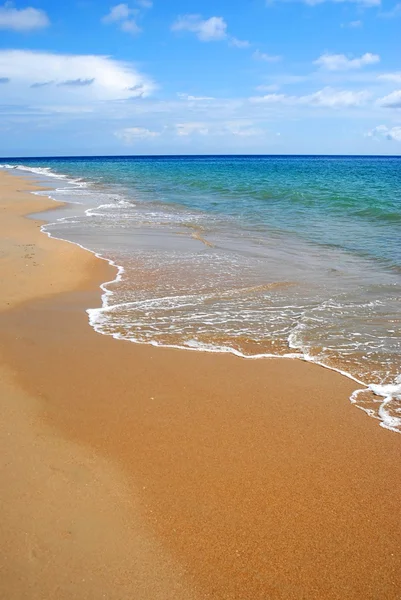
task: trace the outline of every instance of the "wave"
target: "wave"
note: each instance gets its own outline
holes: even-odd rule
[[[379,419],[382,427],[397,433],[401,433],[401,418],[399,417],[401,405],[401,375],[397,380],[397,384],[370,384],[342,368],[336,367],[323,360],[295,341],[295,331],[291,332],[288,338],[288,352],[281,353],[273,352],[265,352],[248,354],[229,344],[210,343],[194,339],[187,339],[183,342],[169,343],[165,341],[160,342],[156,337],[144,339],[140,334],[136,334],[130,329],[124,331],[109,319],[112,314],[131,309],[135,309],[149,311],[155,308],[159,311],[166,312],[178,307],[179,309],[195,307],[199,296],[189,294],[182,296],[170,296],[113,304],[115,293],[108,287],[122,279],[120,271],[116,280],[102,286],[104,293],[102,299],[102,308],[87,309],[90,324],[97,332],[103,335],[109,335],[118,340],[124,340],[139,344],[147,343],[151,345],[186,350],[219,353],[229,353],[248,360],[276,358],[296,359],[315,364],[338,373],[357,383],[359,387],[353,393],[350,398],[351,402],[370,416]],[[234,296],[237,292],[241,294],[244,290],[240,289],[222,295]],[[207,294],[202,297],[208,299],[216,296],[216,294]],[[375,410],[368,407],[374,402]],[[369,398],[362,398],[362,394],[369,395]],[[372,402],[370,396],[376,397]],[[366,307],[373,303],[366,303]]]
[[[245,354],[238,349],[229,345],[204,343],[197,340],[187,340],[185,344],[176,343],[172,344],[160,343],[155,339],[144,342],[133,334],[125,335],[118,331],[109,328],[108,314],[120,308],[122,304],[113,304],[114,292],[110,288],[123,280],[125,271],[124,267],[106,256],[78,243],[55,235],[48,230],[50,224],[44,224],[41,230],[50,237],[72,243],[90,252],[100,259],[105,261],[117,270],[116,277],[112,280],[101,284],[102,296],[102,306],[98,308],[87,308],[89,323],[97,333],[104,335],[110,335],[116,339],[124,339],[136,343],[146,343],[156,346],[161,346],[196,351],[222,353],[230,353],[245,359],[282,358],[303,360],[337,372],[352,380],[361,387],[354,391],[350,398],[351,402],[370,416],[380,420],[380,425],[385,428],[401,434],[401,376],[397,377],[394,383],[388,384],[371,383],[360,380],[351,373],[319,360],[319,356],[315,356],[305,347],[299,347],[293,331],[288,338],[288,352],[283,354],[271,353],[265,353]],[[23,165],[14,165],[0,164],[0,168],[4,168],[29,172],[35,175],[48,177],[62,180],[78,188],[86,187],[91,185],[82,180],[69,178],[65,175],[58,173],[47,167],[27,167]],[[113,210],[118,207],[129,208],[134,208],[135,204],[128,202],[114,193],[113,198],[114,202],[101,204],[96,208],[87,209],[84,213],[88,216],[104,215],[104,209]],[[376,403],[375,409],[370,408],[369,401],[364,398],[373,395]],[[55,221],[59,222],[72,223],[73,218],[65,217]],[[160,301],[160,299],[148,299],[148,302]],[[52,196],[47,192],[40,192],[45,195]],[[247,291],[253,288],[243,288]],[[236,292],[242,294],[242,289]],[[293,285],[290,281],[286,285]],[[167,302],[172,298],[166,298]]]
[[[374,219],[385,223],[392,224],[397,224],[401,223],[401,213],[399,212],[386,210],[384,207],[372,207],[367,208],[358,210],[353,212],[352,215],[355,216],[369,219]]]
[[[70,178],[65,174],[59,173],[55,171],[49,167],[34,167],[23,165],[14,165],[5,163],[7,164],[0,164],[0,169],[5,169],[21,171],[31,173],[35,175],[59,179],[80,187],[86,187],[88,184],[80,178]]]

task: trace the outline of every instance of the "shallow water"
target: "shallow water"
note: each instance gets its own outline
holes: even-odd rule
[[[132,341],[213,351],[229,351],[251,357],[266,355],[298,356],[342,371],[368,387],[354,394],[351,401],[392,430],[401,430],[401,159],[389,157],[157,157],[149,158],[70,159],[33,159],[9,163],[10,168],[19,164],[18,173],[33,173],[58,187],[51,195],[57,199],[78,203],[55,214],[58,220],[44,228],[52,235],[79,243],[121,266],[117,280],[104,286],[103,309],[88,310],[92,326],[99,332]]]

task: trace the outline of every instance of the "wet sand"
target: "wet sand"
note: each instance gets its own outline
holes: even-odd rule
[[[400,465],[400,436],[384,429],[347,401],[355,386],[344,377],[314,365],[286,359],[257,360],[136,345],[96,334],[88,325],[85,307],[100,306],[99,283],[115,276],[112,267],[72,244],[50,239],[40,232],[40,223],[22,216],[54,206],[53,201],[26,193],[32,186],[25,180],[1,172],[0,312],[1,500],[0,598],[13,599],[200,599],[401,599]]]

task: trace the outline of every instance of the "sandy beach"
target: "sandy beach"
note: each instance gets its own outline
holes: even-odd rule
[[[318,366],[294,360],[279,359],[245,360],[234,356],[157,348],[120,341],[93,332],[84,308],[100,306],[100,283],[114,278],[115,269],[74,244],[51,239],[40,231],[41,222],[25,217],[57,206],[52,200],[28,193],[36,188],[27,179],[0,172],[0,293],[1,509],[0,597],[9,600],[79,599],[277,600],[401,599],[400,468],[400,435],[381,428],[379,423],[351,405],[348,399],[355,386],[348,378]]]

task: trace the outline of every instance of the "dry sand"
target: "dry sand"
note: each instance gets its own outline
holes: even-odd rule
[[[1,502],[0,597],[5,600],[59,599],[200,600],[334,599],[389,600],[401,599],[400,465],[400,436],[385,430],[347,401],[354,384],[344,377],[317,366],[290,360],[246,360],[226,355],[214,355],[136,345],[96,334],[88,325],[84,307],[100,305],[99,283],[111,277],[111,267],[74,245],[50,239],[40,232],[40,223],[22,216],[55,205],[52,201],[26,193],[33,187],[24,179],[0,173],[0,302]]]

